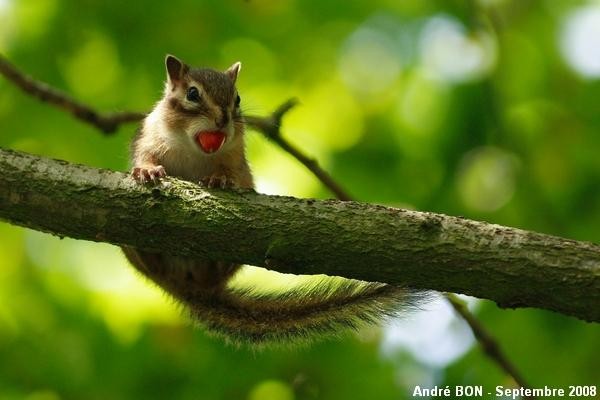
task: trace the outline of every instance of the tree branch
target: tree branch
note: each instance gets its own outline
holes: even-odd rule
[[[207,191],[194,184],[171,179],[156,187],[140,187],[123,173],[97,169],[0,149],[0,217],[12,223],[64,236],[138,247],[146,250],[244,263],[296,274],[325,274],[392,284],[404,284],[417,288],[463,293],[493,300],[505,307],[537,307],[556,311],[590,321],[600,321],[600,246],[465,219],[354,202],[324,201],[215,190]]]
[[[457,296],[451,293],[446,293],[445,297],[459,316],[467,323],[476,339],[486,355],[499,365],[502,370],[514,379],[518,386],[526,388],[530,387],[518,370],[507,357],[502,350],[499,344],[495,339],[468,309],[466,304]],[[524,397],[532,399],[535,397]]]
[[[79,102],[62,92],[30,77],[20,71],[8,61],[5,57],[0,54],[0,73],[16,85],[25,92],[40,100],[54,105],[65,110],[71,114],[76,118],[93,125],[106,134],[114,133],[121,123],[137,122],[145,117],[145,113],[131,112],[122,112],[118,113],[102,114],[87,105]]]

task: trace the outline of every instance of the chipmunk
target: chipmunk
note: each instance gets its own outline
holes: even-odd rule
[[[124,254],[137,269],[190,309],[193,316],[210,331],[224,337],[233,343],[264,344],[308,341],[318,336],[338,333],[348,328],[356,329],[363,324],[375,322],[384,317],[396,315],[414,300],[414,293],[402,288],[384,284],[347,280],[340,284],[327,277],[314,286],[296,288],[281,294],[265,294],[229,287],[228,283],[241,266],[228,263],[151,253],[124,246]],[[192,68],[172,55],[168,55],[165,60],[167,75],[164,95],[144,121],[131,146],[132,177],[141,184],[156,182],[167,175],[205,185],[210,188],[253,188],[253,178],[245,156],[244,135],[244,122],[240,107],[241,100],[235,85],[242,65],[238,62],[223,72],[210,69]]]

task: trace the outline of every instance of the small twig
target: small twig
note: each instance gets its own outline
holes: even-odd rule
[[[89,106],[75,100],[66,94],[42,82],[36,80],[21,72],[0,54],[0,73],[24,91],[44,102],[49,103],[70,113],[77,118],[94,126],[106,134],[114,133],[120,124],[140,121],[145,117],[145,113],[133,112],[126,112],[107,114],[101,114]],[[334,193],[339,200],[349,201],[353,198],[324,170],[320,167],[317,161],[307,156],[302,152],[282,137],[280,127],[283,116],[298,103],[296,99],[290,99],[277,108],[269,117],[248,116],[245,118],[248,125],[261,133],[295,158],[307,168],[329,189]],[[467,323],[486,354],[493,360],[522,387],[527,387],[523,379],[516,369],[508,360],[501,350],[497,342],[485,329],[476,318],[457,297],[447,293],[446,298],[457,312]]]
[[[2,55],[0,53],[0,73],[7,79],[12,82],[22,90],[44,102],[52,104],[67,111],[77,118],[95,126],[105,134],[110,134],[115,132],[120,124],[139,121],[145,117],[145,113],[131,112],[124,112],[105,114],[101,114],[89,106],[79,102],[62,92],[21,72]]]
[[[494,360],[507,374],[511,376],[518,385],[524,388],[529,387],[522,376],[513,364],[507,358],[496,341],[468,309],[465,302],[453,293],[446,293],[445,297],[454,309],[468,324],[473,334],[487,356]]]
[[[270,117],[257,117],[249,116],[245,118],[248,125],[262,133],[267,138],[275,143],[281,148],[290,154],[312,172],[327,188],[331,190],[339,200],[346,201],[352,200],[352,198],[326,171],[322,169],[316,160],[309,157],[285,139],[281,134],[280,128],[281,124],[281,120],[285,113],[299,103],[296,99],[289,99],[275,110]]]

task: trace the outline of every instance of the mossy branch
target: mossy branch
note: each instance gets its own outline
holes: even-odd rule
[[[246,191],[206,190],[194,184],[169,178],[157,186],[139,186],[123,173],[97,169],[8,150],[0,150],[0,218],[15,224],[63,236],[139,247],[143,249],[254,265],[297,274],[324,274],[466,294],[493,300],[503,307],[536,307],[556,311],[590,321],[600,321],[600,246],[445,215],[412,211],[361,203],[268,196]]]

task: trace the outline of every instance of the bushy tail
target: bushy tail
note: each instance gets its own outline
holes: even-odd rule
[[[191,309],[192,315],[210,332],[224,338],[229,342],[236,344],[266,345],[310,342],[321,337],[332,336],[389,318],[415,307],[423,297],[422,293],[390,285],[350,280],[340,281],[323,277],[318,283],[301,285],[283,293],[260,293],[254,290],[229,287],[225,284],[236,270],[235,266],[164,257],[160,255],[138,252],[130,248],[124,248],[126,255],[137,268]],[[206,285],[208,275],[212,284]]]
[[[249,343],[255,345],[283,344],[308,342],[323,337],[338,335],[349,330],[356,330],[365,325],[379,322],[387,318],[397,316],[415,305],[420,296],[405,289],[383,284],[346,280],[341,284],[325,278],[315,285],[303,285],[283,293],[262,294],[250,290],[227,288],[217,296],[210,298],[198,297],[189,301],[193,315],[209,330],[236,344]]]

